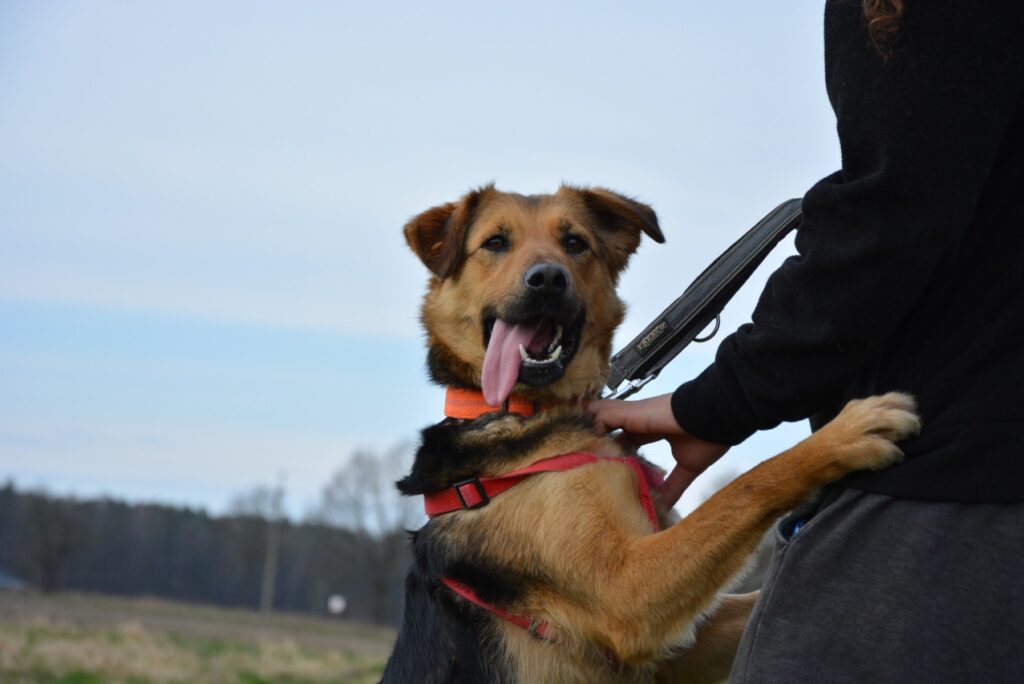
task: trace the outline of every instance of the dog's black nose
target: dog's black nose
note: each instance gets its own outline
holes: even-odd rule
[[[568,287],[568,276],[565,270],[560,266],[548,263],[540,263],[534,265],[527,270],[524,276],[524,282],[527,288],[534,291],[546,293],[560,293],[566,291]]]

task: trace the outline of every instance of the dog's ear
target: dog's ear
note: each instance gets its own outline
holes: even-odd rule
[[[660,229],[656,214],[651,207],[620,194],[601,188],[575,188],[563,186],[562,190],[574,193],[579,197],[594,220],[593,227],[606,250],[609,258],[609,263],[615,272],[622,270],[639,245],[641,231],[660,244],[664,243],[665,239]]]
[[[493,184],[468,193],[459,200],[434,207],[412,218],[404,227],[404,232],[407,243],[431,272],[443,280],[455,271],[463,256],[465,236],[476,212],[485,196],[493,191]]]

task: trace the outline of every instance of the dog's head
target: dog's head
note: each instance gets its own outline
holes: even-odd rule
[[[624,308],[615,291],[618,276],[639,244],[642,232],[659,242],[665,241],[652,208],[606,189],[562,187],[554,194],[527,196],[502,192],[488,186],[464,195],[459,201],[437,206],[411,219],[404,229],[408,244],[433,274],[422,308],[422,320],[428,336],[428,365],[432,378],[440,384],[481,388],[489,405],[499,406],[513,390],[538,401],[563,401],[592,397],[598,392],[606,377],[613,330],[622,320]]]

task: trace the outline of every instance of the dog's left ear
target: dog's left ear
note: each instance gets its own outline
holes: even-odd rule
[[[455,271],[462,258],[466,233],[475,213],[483,198],[493,190],[493,184],[465,194],[458,202],[451,202],[434,207],[412,218],[404,227],[404,233],[407,243],[431,272],[441,279],[445,279]]]
[[[562,190],[574,193],[579,197],[594,220],[594,228],[607,251],[610,265],[616,273],[625,268],[630,257],[639,245],[641,231],[660,244],[666,240],[659,226],[656,214],[651,207],[620,194],[601,188],[574,188],[563,186]]]

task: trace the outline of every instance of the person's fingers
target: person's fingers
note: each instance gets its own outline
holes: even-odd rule
[[[615,429],[621,428],[622,416],[622,407],[627,406],[627,402],[620,400],[593,400],[587,404],[586,409],[594,418],[595,422],[595,427],[598,433],[603,434]]]
[[[687,435],[675,419],[671,405],[671,394],[664,394],[652,398],[634,401],[612,400],[593,400],[585,408],[594,416],[596,428],[601,434],[618,429],[623,432],[613,437],[624,450],[635,453],[637,447],[661,440],[668,441],[677,464],[659,490],[662,500],[670,507],[675,504],[686,489],[704,470],[724,454],[729,447],[697,439]]]
[[[625,417],[624,428],[633,433],[671,435],[682,435],[683,431],[676,421],[671,409],[671,395],[665,394],[636,402],[629,413]]]
[[[622,429],[633,434],[681,434],[682,430],[676,422],[671,410],[671,395],[665,394],[653,398],[633,401],[613,400],[593,400],[587,406],[587,410],[594,416],[596,425],[601,432],[617,429]]]
[[[698,476],[700,474],[688,470],[677,465],[667,476],[663,485],[658,488],[659,495],[666,508],[670,508],[674,506],[685,491]]]
[[[673,444],[673,455],[679,466],[696,473],[702,472],[718,460],[728,451],[729,447],[700,440],[690,437],[675,440]]]
[[[631,413],[637,409],[635,402],[619,400],[599,400],[591,402],[586,409],[592,414],[595,420],[595,427],[599,433],[603,434],[618,429],[623,429],[628,423],[635,423],[635,418],[631,417]]]

